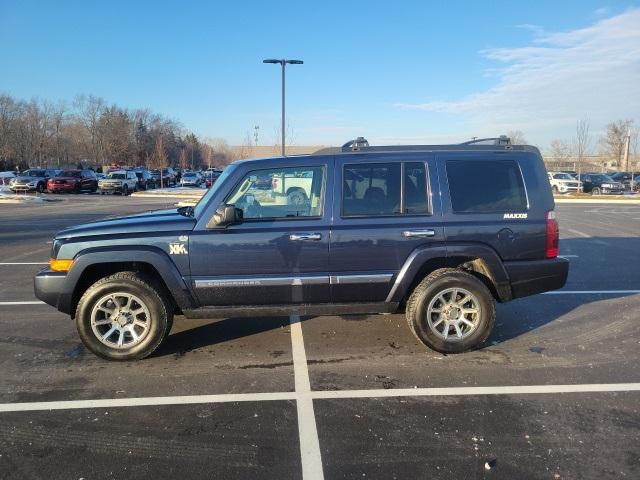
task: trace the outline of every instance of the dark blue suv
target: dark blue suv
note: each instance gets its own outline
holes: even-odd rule
[[[568,261],[558,257],[558,225],[554,213],[554,202],[540,152],[533,146],[513,146],[502,137],[486,142],[471,142],[459,145],[370,147],[363,139],[305,156],[239,161],[229,166],[196,206],[148,213],[76,226],[59,232],[54,239],[50,266],[35,276],[36,297],[74,317],[83,343],[97,355],[114,360],[140,359],[152,353],[169,334],[175,312],[190,318],[275,315],[308,315],[393,312],[405,311],[409,326],[419,340],[439,352],[463,352],[482,344],[494,328],[495,303],[563,287],[568,273]]]

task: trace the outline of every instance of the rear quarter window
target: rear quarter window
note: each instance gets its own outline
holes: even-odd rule
[[[527,210],[527,197],[521,172],[517,162],[510,160],[447,160],[446,165],[446,172],[448,180],[452,208],[454,213],[490,213],[523,212]]]

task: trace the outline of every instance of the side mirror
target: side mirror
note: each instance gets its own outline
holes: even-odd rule
[[[219,227],[223,227],[241,222],[243,217],[242,209],[237,208],[232,204],[222,204],[216,211],[213,217],[213,224]]]

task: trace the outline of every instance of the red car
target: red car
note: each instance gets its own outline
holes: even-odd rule
[[[54,177],[50,178],[47,182],[47,190],[52,193],[67,192],[79,193],[82,191],[88,191],[93,192],[97,191],[98,185],[98,178],[92,170],[84,169],[86,170],[64,170]]]

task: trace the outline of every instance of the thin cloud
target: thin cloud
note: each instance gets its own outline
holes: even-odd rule
[[[497,85],[489,90],[475,93],[454,101],[436,100],[423,103],[395,104],[398,108],[428,111],[465,116],[478,131],[502,131],[519,129],[539,140],[572,135],[576,120],[586,116],[591,118],[593,124],[603,124],[618,118],[633,118],[640,110],[640,9],[632,9],[622,14],[601,20],[588,27],[564,32],[547,32],[536,26],[522,26],[535,33],[530,45],[516,48],[496,48],[480,51],[481,56],[504,65],[490,70],[498,79]]]

